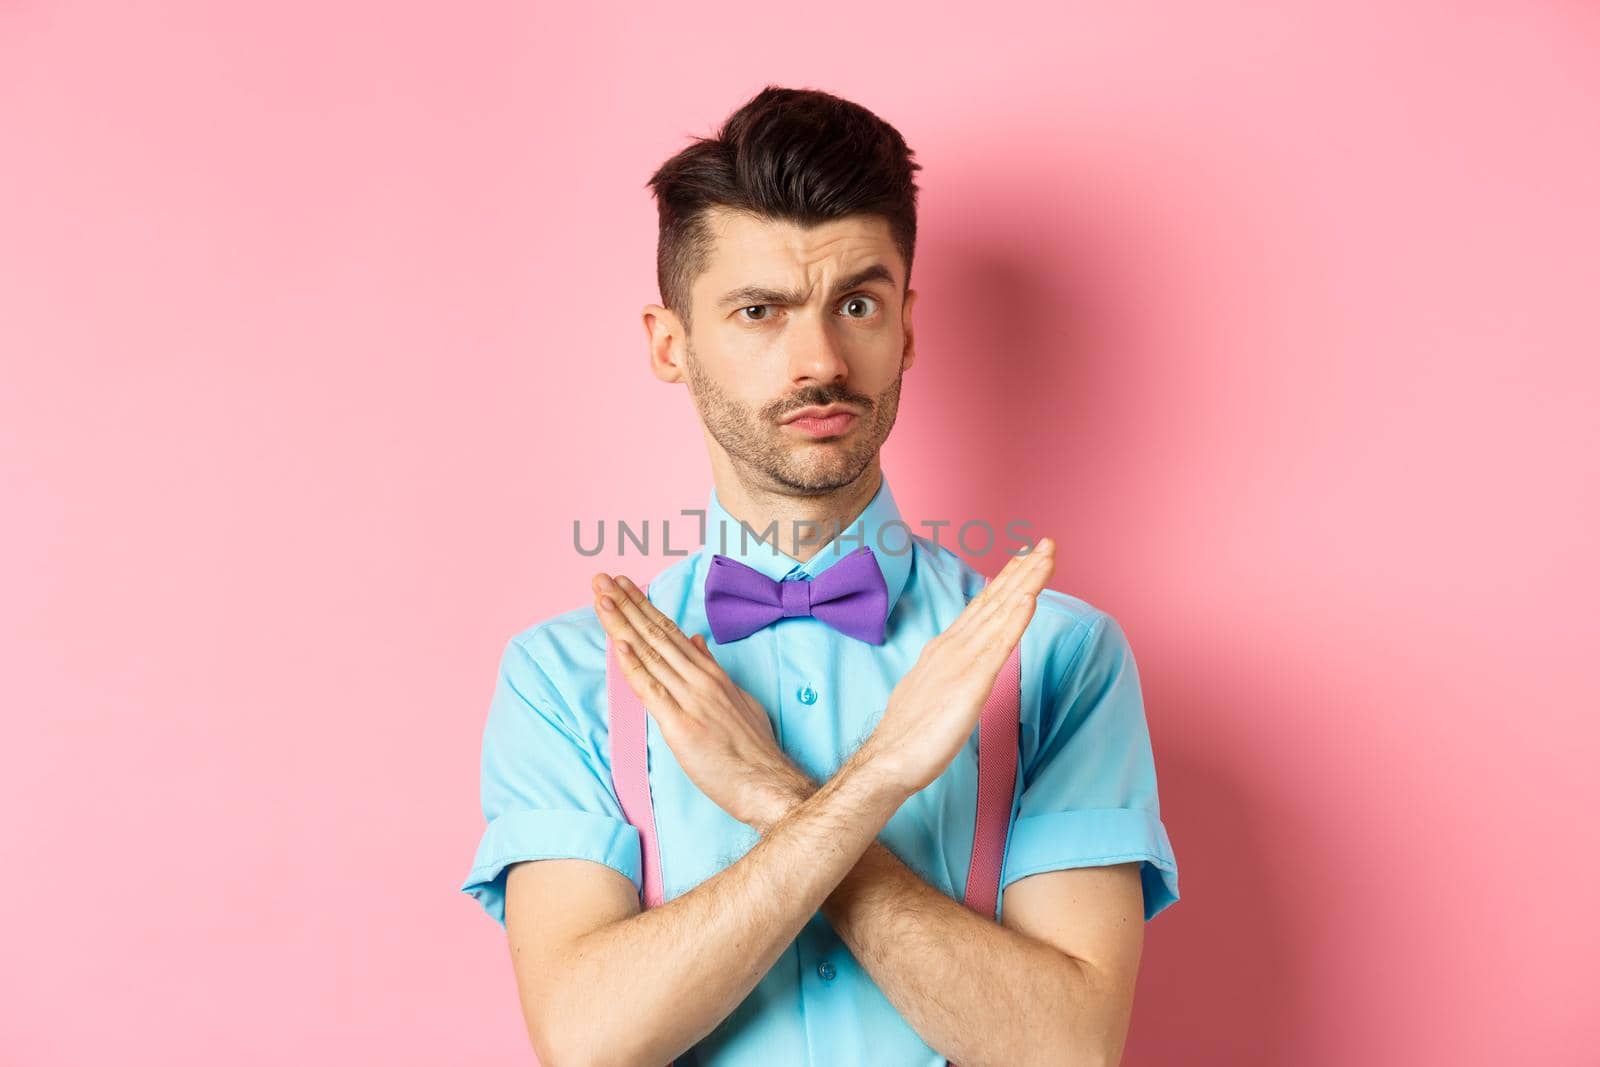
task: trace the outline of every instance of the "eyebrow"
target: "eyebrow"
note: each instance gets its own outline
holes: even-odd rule
[[[758,286],[745,286],[729,292],[720,299],[717,305],[719,309],[764,304],[795,305],[804,303],[804,294],[796,290],[782,290]],[[873,281],[896,282],[892,271],[881,263],[877,263],[841,280],[834,288],[834,297]]]

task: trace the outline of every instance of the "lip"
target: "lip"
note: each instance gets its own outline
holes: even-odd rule
[[[793,413],[783,421],[786,425],[802,419],[823,419],[846,414],[853,416],[858,414],[853,408],[843,405],[831,405],[823,407],[807,407]]]
[[[819,417],[802,415],[789,421],[785,425],[793,430],[810,438],[820,440],[836,438],[846,433],[854,424],[858,417],[854,412],[841,409],[826,417]]]

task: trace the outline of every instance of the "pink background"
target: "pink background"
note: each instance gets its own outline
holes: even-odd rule
[[[457,887],[477,841],[478,746],[498,653],[510,633],[584,602],[596,568],[648,577],[668,560],[579,558],[571,520],[664,518],[704,504],[710,478],[689,397],[650,378],[638,309],[655,298],[650,170],[768,83],[833,90],[874,109],[903,131],[923,164],[916,364],[884,463],[908,518],[1028,520],[1063,546],[1055,583],[1119,617],[1138,653],[1184,900],[1150,925],[1128,1065],[1595,1063],[1595,810],[1600,230],[1600,17],[1574,3],[1040,5],[954,20],[925,5],[810,7],[767,16],[742,3],[586,15],[507,4],[82,5],[23,1],[0,9],[0,460],[5,506],[0,606],[5,702],[0,1060],[27,1065],[519,1062],[528,1055],[502,933]]]

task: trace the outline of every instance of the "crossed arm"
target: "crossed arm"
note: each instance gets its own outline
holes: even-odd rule
[[[1120,1060],[1130,1018],[1144,925],[1140,863],[1045,872],[1020,880],[1005,890],[1002,926],[926,883],[876,839],[822,906],[822,913],[896,1009],[925,1042],[962,1067],[983,1067],[988,1064],[1116,1065]]]
[[[761,835],[746,855],[682,895],[641,913],[632,882],[609,868],[580,859],[517,863],[508,876],[505,917],[530,1036],[546,1067],[667,1063],[704,1037],[735,1009],[819,908],[884,993],[929,1046],[965,1067],[1042,1064],[1095,1067],[1120,1061],[1143,934],[1143,902],[1137,864],[1046,872],[1022,879],[1004,893],[1001,926],[926,884],[875,839],[906,798],[932,782],[969,735],[1000,665],[1020,637],[1052,565],[1053,542],[1042,538],[1035,553],[1013,559],[925,649],[897,686],[872,732],[832,778],[818,787],[777,746],[767,712],[724,674],[700,635],[687,637],[626,579],[596,575],[597,610],[628,677],[689,777],[710,799]]]
[[[762,836],[745,856],[687,892],[641,913],[633,884],[609,868],[579,859],[517,864],[507,879],[506,923],[530,1037],[545,1067],[591,1064],[664,1065],[706,1035],[742,1001],[819,908],[905,1019],[929,1045],[961,1066],[1116,1064],[1126,1035],[1144,926],[1138,863],[1050,872],[1021,880],[1006,890],[1002,927],[924,882],[875,839],[905,795],[875,769],[866,745],[820,788],[797,771],[750,822]]]

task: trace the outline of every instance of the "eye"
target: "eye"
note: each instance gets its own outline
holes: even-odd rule
[[[862,318],[871,318],[872,311],[876,310],[878,302],[875,297],[864,294],[858,294],[847,299],[843,306],[847,308],[859,305],[865,302],[872,305],[872,310],[860,315],[848,315],[845,317]]]
[[[765,314],[755,317],[746,317],[743,313],[748,311],[769,309],[772,305],[753,305],[739,309],[738,313],[743,321],[750,322],[762,322],[767,320],[771,316]]]

